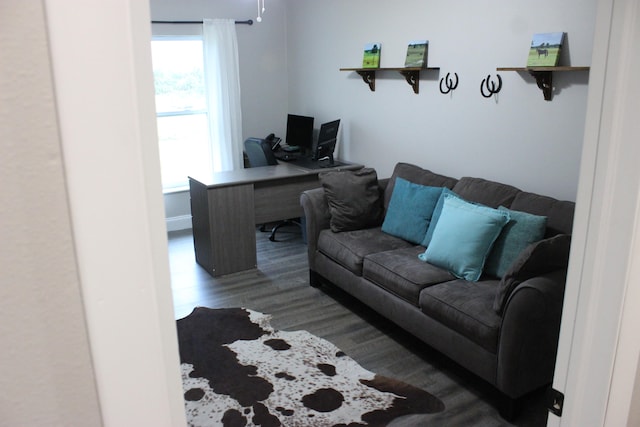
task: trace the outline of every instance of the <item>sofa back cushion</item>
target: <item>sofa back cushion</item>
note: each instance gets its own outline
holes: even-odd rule
[[[453,188],[457,181],[457,179],[437,174],[430,171],[408,163],[397,163],[394,169],[394,171],[386,187],[384,194],[384,208],[387,209],[392,195],[395,183],[395,179],[398,177],[410,182],[426,186]]]
[[[521,192],[516,195],[509,209],[527,212],[536,215],[547,216],[547,225],[546,238],[558,234],[571,234],[572,231],[575,203],[567,201],[560,201],[553,198],[532,193],[525,192]]]
[[[510,207],[514,199],[520,190],[512,186],[480,178],[466,177],[462,177],[453,188],[454,192],[464,199],[469,201],[479,203],[494,208],[501,206]]]

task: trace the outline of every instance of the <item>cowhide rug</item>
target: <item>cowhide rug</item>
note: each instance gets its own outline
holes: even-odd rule
[[[383,426],[403,415],[436,413],[444,409],[443,403],[437,398],[422,390],[402,382],[374,374],[364,369],[332,344],[305,331],[286,332],[274,330],[270,325],[270,316],[242,308],[214,309],[198,307],[188,316],[177,321],[183,385],[187,418],[190,426]]]

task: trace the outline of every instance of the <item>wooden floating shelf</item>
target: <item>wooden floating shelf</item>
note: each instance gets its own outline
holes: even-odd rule
[[[419,89],[420,71],[428,71],[439,70],[439,67],[430,67],[426,68],[412,67],[400,67],[396,68],[340,68],[340,71],[349,71],[358,73],[369,87],[371,91],[375,91],[376,71],[389,71],[398,72],[404,76],[406,81],[412,88],[415,94],[419,94]]]
[[[495,69],[498,71],[506,71],[527,72],[535,78],[537,85],[543,92],[544,99],[551,102],[553,89],[552,80],[552,76],[553,72],[585,71],[589,71],[591,67],[585,66],[556,66],[554,67],[500,67]]]

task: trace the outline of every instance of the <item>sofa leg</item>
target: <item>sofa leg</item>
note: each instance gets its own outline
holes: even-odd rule
[[[321,287],[322,284],[320,279],[319,274],[312,270],[309,270],[309,282],[311,287],[317,288]]]

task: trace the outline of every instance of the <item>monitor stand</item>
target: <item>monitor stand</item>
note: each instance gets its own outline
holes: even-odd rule
[[[321,167],[326,168],[333,167],[335,166],[333,154],[331,154],[318,160],[319,164],[320,162]]]

